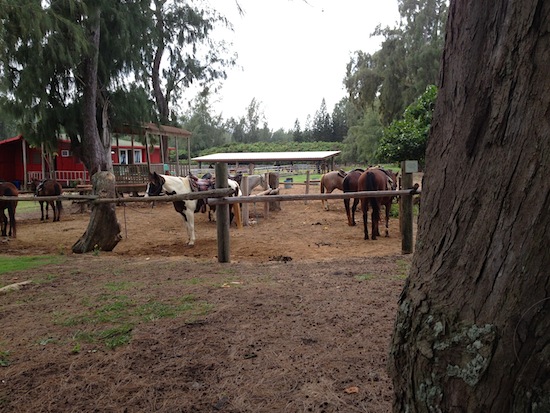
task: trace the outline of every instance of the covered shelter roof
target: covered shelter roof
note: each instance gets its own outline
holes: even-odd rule
[[[298,151],[296,152],[259,152],[225,153],[217,153],[193,158],[191,159],[197,162],[217,163],[215,162],[235,163],[239,162],[246,163],[269,162],[277,162],[286,161],[290,162],[297,161],[323,161],[333,158],[341,153],[341,151]]]

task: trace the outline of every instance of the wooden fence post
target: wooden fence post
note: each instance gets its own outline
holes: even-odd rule
[[[413,252],[413,195],[402,195],[400,201],[400,226],[402,241],[402,254],[409,254]],[[402,160],[401,164],[402,184],[402,189],[404,190],[413,188],[413,176],[412,172],[407,171],[406,162]]]
[[[230,262],[230,253],[229,230],[230,225],[229,204],[221,204],[216,207],[217,234],[218,250],[218,262],[223,263]],[[222,162],[217,162],[215,168],[216,182],[215,186],[217,189],[222,188],[228,188],[228,175],[227,164]]]

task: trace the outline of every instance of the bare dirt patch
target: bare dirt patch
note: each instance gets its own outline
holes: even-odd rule
[[[2,331],[0,342],[0,392],[0,410],[19,412],[111,411],[154,412],[390,412],[393,388],[386,372],[387,354],[397,302],[411,258],[401,255],[397,220],[391,220],[390,238],[363,241],[362,225],[348,228],[342,201],[330,201],[331,211],[322,211],[321,201],[297,202],[281,203],[282,210],[264,218],[261,204],[251,208],[256,224],[242,229],[231,228],[231,264],[217,263],[216,227],[205,214],[196,214],[197,243],[193,249],[184,246],[187,236],[182,220],[169,203],[155,206],[136,204],[116,207],[124,240],[111,252],[99,252],[78,256],[70,253],[70,248],[86,229],[88,215],[71,213],[67,204],[60,223],[40,223],[38,213],[18,216],[18,239],[0,243],[1,254],[55,254],[62,261],[29,271],[0,275],[0,285],[27,280],[35,281],[21,290],[0,295]],[[129,333],[129,342],[110,348],[108,333],[123,326]],[[303,192],[303,187],[296,186],[287,192]]]

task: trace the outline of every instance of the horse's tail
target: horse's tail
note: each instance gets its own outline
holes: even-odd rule
[[[325,186],[324,181],[324,177],[325,176],[321,177],[320,184],[320,193],[323,194],[325,193]]]
[[[366,181],[366,191],[374,191],[378,190],[376,183],[376,175],[372,172],[367,172]],[[370,197],[370,202],[372,209],[372,217],[373,221],[379,221],[380,217],[380,207],[378,202],[375,197]]]
[[[343,191],[345,192],[349,192],[350,190],[350,179],[347,179],[347,176],[343,181]]]
[[[16,221],[15,216],[17,201],[8,201],[7,204],[7,208],[9,220],[9,229],[10,227],[9,233],[16,239]],[[7,187],[3,195],[6,196],[18,196],[19,194],[18,190]],[[6,221],[6,227],[8,224]]]
[[[61,184],[57,182],[55,182],[54,189],[54,193],[57,197],[58,196],[62,195],[63,190]],[[59,211],[61,211],[63,208],[62,202],[63,201],[60,200],[56,201],[56,206]]]

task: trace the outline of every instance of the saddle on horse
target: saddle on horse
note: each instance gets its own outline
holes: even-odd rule
[[[210,173],[204,175],[201,179],[189,173],[189,180],[192,192],[196,192],[209,190],[215,188],[215,177],[214,179]],[[207,199],[200,199],[197,203],[197,212],[199,209],[202,213],[206,213]]]

